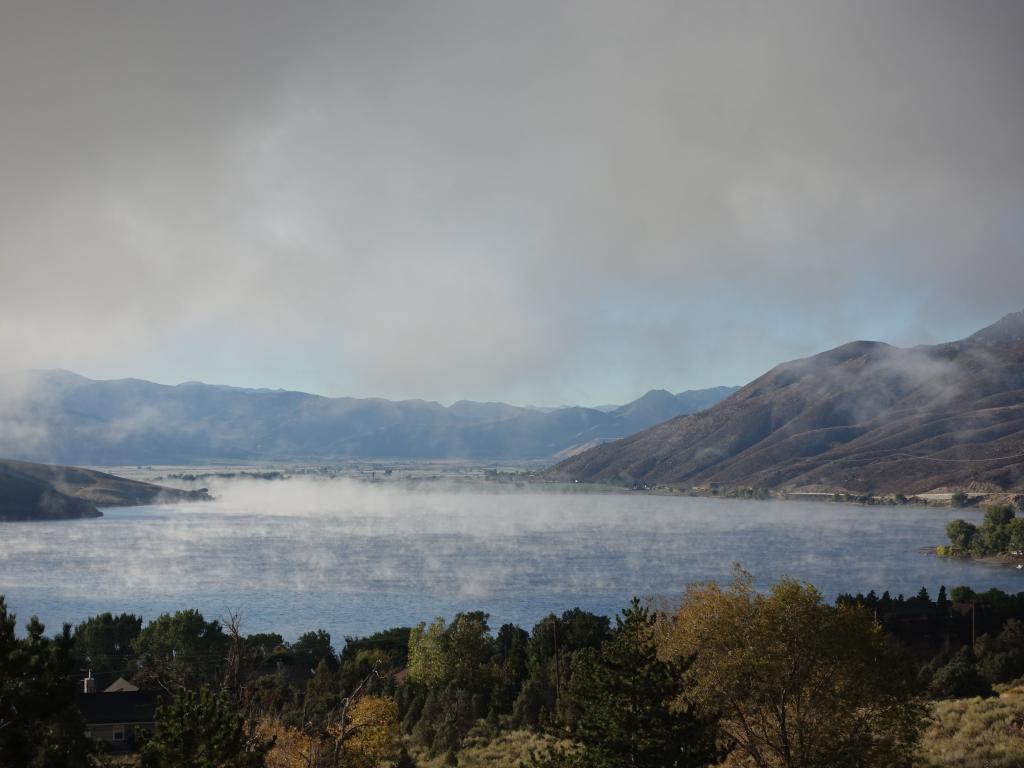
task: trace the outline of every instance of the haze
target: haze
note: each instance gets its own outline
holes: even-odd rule
[[[536,404],[626,402],[652,387],[681,389],[743,383],[774,364],[859,337],[914,345],[958,338],[1019,307],[1024,278],[1019,244],[1024,220],[1024,46],[1024,5],[1016,2],[407,2],[51,2],[8,0],[0,11],[0,368],[65,367],[96,378],[135,376],[170,383],[188,380],[300,389],[332,395],[491,399]]]

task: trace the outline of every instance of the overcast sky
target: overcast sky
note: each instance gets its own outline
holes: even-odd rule
[[[621,402],[654,387],[684,389],[746,382],[774,364],[861,337],[907,345],[959,338],[1024,305],[1024,3],[1014,0],[804,2],[482,2],[348,2],[3,0],[0,11],[0,367],[66,367],[89,376],[294,388],[334,395],[491,399],[540,404]]]

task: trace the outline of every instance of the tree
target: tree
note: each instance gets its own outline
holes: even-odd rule
[[[999,527],[1007,525],[1015,516],[1014,508],[1010,505],[991,505],[986,508],[983,525],[994,527]]]
[[[124,613],[116,617],[107,612],[92,617],[81,623],[74,630],[75,654],[81,667],[124,673],[128,667],[127,660],[132,651],[132,643],[141,632],[142,618],[136,615]]]
[[[1010,529],[1009,525],[1015,517],[1014,509],[1008,505],[993,505],[986,509],[984,520],[978,529],[973,548],[976,554],[983,555],[1004,553],[1009,550]]]
[[[290,646],[290,650],[298,663],[311,670],[315,669],[321,662],[326,662],[333,671],[337,666],[337,656],[331,642],[331,635],[323,629],[304,633]]]
[[[321,660],[317,666],[312,677],[307,682],[303,701],[301,729],[307,733],[318,734],[324,732],[333,713],[341,703],[342,697],[338,678],[331,670],[326,660]]]
[[[392,697],[363,696],[356,699],[346,711],[344,719],[334,727],[332,734],[341,745],[341,764],[348,768],[374,768],[395,755],[400,743],[400,732],[397,707]]]
[[[1020,552],[1024,551],[1024,520],[1015,516],[1006,526],[1007,549],[1012,552]]]
[[[927,691],[932,698],[964,698],[980,696],[992,696],[992,687],[978,672],[975,656],[969,647],[964,646],[950,661],[933,675]]]
[[[444,619],[439,617],[428,626],[422,622],[413,628],[409,636],[408,669],[410,679],[429,688],[434,688],[445,682],[449,677],[447,646]]]
[[[204,688],[200,692],[184,691],[176,696],[171,704],[163,706],[158,710],[154,733],[147,741],[141,753],[141,765],[145,768],[263,768],[267,754],[274,745],[273,739],[262,739],[254,726],[244,719],[229,700]]]
[[[520,726],[536,726],[555,721],[570,724],[575,714],[572,700],[565,695],[566,686],[570,684],[575,656],[588,649],[596,650],[610,637],[609,620],[607,616],[600,616],[575,608],[564,612],[560,617],[554,614],[547,616],[534,626],[527,649],[527,663],[528,675],[515,701],[513,709],[513,721]]]
[[[950,594],[951,598],[954,603],[970,603],[975,601],[978,599],[978,595],[969,587],[961,585],[952,589]]]
[[[528,674],[527,657],[527,650],[529,642],[529,633],[515,625],[505,624],[500,628],[495,641],[498,667],[496,680],[491,696],[491,711],[496,714],[510,712]]]
[[[393,698],[365,694],[368,680],[364,680],[349,696],[339,699],[335,707],[325,716],[321,728],[292,728],[279,719],[266,717],[261,720],[258,731],[260,735],[274,738],[274,744],[267,757],[267,768],[375,768],[396,755],[400,739],[397,705]],[[321,661],[318,669],[327,670],[326,662]]]
[[[133,642],[133,647],[140,658],[139,680],[145,684],[157,684],[170,689],[184,689],[217,683],[217,673],[225,664],[228,648],[228,639],[217,621],[207,622],[197,610],[192,609],[171,614],[163,614],[147,626]]]
[[[680,768],[705,765],[716,761],[714,724],[696,716],[684,700],[682,666],[674,660],[659,660],[655,638],[656,617],[635,598],[616,620],[616,627],[611,637],[596,651],[585,651],[578,656],[570,690],[579,711],[575,732],[583,746],[590,764],[644,768]]]
[[[489,691],[496,677],[492,659],[495,654],[495,647],[488,623],[489,615],[480,611],[456,614],[445,633],[447,661],[450,679],[457,687],[480,695]]]
[[[721,714],[719,726],[744,761],[760,768],[910,766],[926,713],[914,690],[914,674],[908,659],[894,650],[867,609],[857,606],[828,606],[814,587],[789,580],[780,581],[766,596],[754,592],[750,575],[738,569],[733,583],[724,589],[715,584],[690,586],[678,611],[659,625],[659,653],[665,659],[694,659],[686,674],[689,685],[683,698],[708,715]]]
[[[478,612],[457,613],[448,627],[442,618],[438,618],[428,627],[423,623],[412,629],[409,638],[409,674],[412,679],[432,689],[452,683],[458,688],[482,694],[488,692],[496,678],[496,671],[492,662],[496,649],[488,624],[488,613]]]
[[[977,532],[977,527],[970,523],[961,519],[957,519],[948,523],[946,527],[946,533],[951,545],[957,550],[962,552],[966,552],[970,550]]]
[[[70,626],[65,624],[61,634],[52,639],[44,637],[45,627],[33,616],[25,626],[26,634],[21,640],[15,636],[16,615],[9,614],[4,597],[0,594],[0,766],[30,766],[34,768],[76,768],[88,765],[93,746],[84,736],[85,727],[73,706],[73,688],[70,682],[76,671]]]

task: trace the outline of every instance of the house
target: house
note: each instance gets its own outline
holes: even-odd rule
[[[91,673],[83,681],[82,691],[76,695],[76,705],[86,725],[86,737],[102,742],[110,753],[121,753],[135,751],[138,747],[138,737],[142,731],[152,731],[155,724],[156,709],[165,699],[158,691],[143,691],[120,677],[101,692],[97,692],[96,680]]]

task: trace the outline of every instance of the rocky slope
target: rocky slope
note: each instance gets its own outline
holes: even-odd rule
[[[676,418],[619,441],[592,448],[557,465],[549,471],[550,478],[669,485],[687,487],[721,486],[866,493],[915,493],[955,487],[1014,491],[1024,489],[1024,312],[1017,312],[963,340],[940,345],[901,349],[877,342],[857,341],[812,357],[781,364],[706,411]]]

